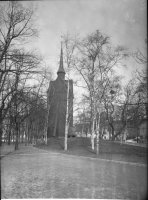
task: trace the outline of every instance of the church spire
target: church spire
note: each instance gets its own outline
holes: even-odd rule
[[[65,79],[65,71],[63,65],[63,56],[62,43],[61,44],[61,52],[60,59],[59,68],[57,72],[58,76],[63,79]]]

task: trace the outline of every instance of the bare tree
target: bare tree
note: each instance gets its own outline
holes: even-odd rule
[[[115,76],[115,75],[111,78],[110,79],[110,83],[107,87],[102,101],[103,101],[105,111],[106,115],[106,119],[107,119],[109,124],[111,128],[111,132],[112,140],[116,139],[115,138],[115,134],[114,136],[115,131],[114,122],[117,120],[119,120],[118,116],[116,114],[117,106],[120,100],[122,93],[122,88],[121,81],[123,77],[121,76]]]
[[[147,112],[146,114],[148,118],[148,113],[147,109],[148,111],[147,95],[147,54],[146,56],[147,48],[147,39],[145,39],[145,43],[144,52],[142,52],[142,51],[138,49],[135,53],[132,54],[133,58],[135,59],[138,64],[143,65],[144,65],[144,69],[142,70],[138,69],[140,70],[135,70],[135,77],[138,83],[136,89],[136,94],[139,94],[141,97],[141,104],[142,102],[144,106],[145,104],[145,108]]]
[[[69,80],[69,75],[70,71],[72,68],[74,64],[74,60],[73,57],[76,46],[76,40],[73,40],[71,39],[69,34],[68,34],[64,36],[63,37],[63,43],[65,51],[65,53],[64,55],[67,73],[67,78],[66,95],[67,93],[66,102],[67,102],[66,109],[66,114],[65,131],[65,135],[64,146],[64,150],[67,150],[67,143],[68,133],[70,130],[69,124],[71,119],[71,113],[73,113],[73,103],[70,102],[73,102],[73,97],[70,93],[71,89],[73,94],[73,88],[70,89],[70,81],[73,82],[71,81],[73,80]]]
[[[114,88],[114,92],[111,96],[112,100],[109,98],[105,98],[104,101],[106,113],[106,116],[111,127],[112,131],[112,139],[113,141],[116,137],[121,136],[119,137],[126,136],[124,137],[126,140],[127,134],[127,130],[128,124],[132,122],[132,123],[136,128],[138,125],[141,118],[144,117],[144,112],[143,107],[140,96],[136,92],[136,84],[137,84],[135,79],[131,79],[124,87],[119,85],[118,89],[120,89],[121,93],[118,93],[115,87],[112,88]],[[115,122],[118,122],[119,124],[118,128],[115,128]],[[114,131],[115,129],[116,133]]]
[[[97,145],[97,149],[96,151],[98,154],[99,144],[98,146],[99,140],[99,131],[100,115],[102,107],[102,100],[104,95],[106,91],[107,86],[110,84],[110,78],[114,72],[114,68],[116,67],[123,66],[123,59],[128,56],[127,55],[127,50],[123,46],[119,46],[115,48],[112,48],[109,41],[109,37],[102,34],[97,30],[96,32],[82,39],[79,39],[76,44],[77,44],[77,55],[76,60],[74,64],[74,66],[78,73],[82,78],[86,86],[86,88],[88,95],[90,99],[91,115],[91,127],[92,143],[92,147],[93,151],[95,146],[94,144],[95,128],[95,123],[97,126],[96,131],[97,137],[96,141]],[[96,115],[98,115],[98,119],[96,124]]]
[[[21,2],[15,1],[11,1],[9,2],[1,2],[0,13],[0,71],[0,89],[1,97],[0,102],[1,100],[0,113],[0,134],[2,137],[2,122],[6,115],[10,107],[12,102],[16,100],[17,93],[16,89],[19,89],[20,85],[25,83],[28,78],[25,78],[29,76],[31,77],[33,72],[38,64],[42,61],[32,52],[28,52],[26,53],[21,46],[30,41],[31,37],[37,35],[37,31],[34,27],[34,16],[35,10],[32,6],[26,7],[22,6]],[[19,79],[14,77],[18,77],[21,75]],[[21,79],[22,83],[18,83]]]
[[[28,42],[31,38],[31,37],[36,35],[37,31],[34,27],[34,20],[33,15],[34,17],[35,9],[32,7],[23,7],[21,3],[17,1],[9,1],[7,2],[0,2],[1,6],[0,11],[1,15],[0,16],[0,25],[1,23],[0,32],[0,63],[2,63],[6,54],[7,54],[11,51],[10,50],[14,49],[19,45]],[[5,69],[6,72],[9,69]],[[1,71],[4,73],[4,70]]]
[[[144,54],[147,52],[147,39],[145,39],[145,44],[146,46],[144,50],[145,52],[144,53],[139,49],[134,53],[132,55],[134,59],[135,59],[137,63],[142,64],[147,64],[147,55]]]

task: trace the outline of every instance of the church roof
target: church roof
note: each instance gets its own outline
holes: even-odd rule
[[[65,71],[63,65],[63,56],[62,45],[61,47],[61,52],[60,59],[59,68],[57,72],[57,74],[60,73],[65,73]]]

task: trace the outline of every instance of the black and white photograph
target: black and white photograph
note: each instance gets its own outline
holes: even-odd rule
[[[1,199],[114,199],[143,200],[147,199],[147,146],[148,142],[147,125],[148,119],[147,72],[147,0],[36,0],[31,1],[0,1],[0,143]]]

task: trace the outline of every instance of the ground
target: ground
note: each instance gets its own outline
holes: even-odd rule
[[[118,154],[111,159],[111,155],[105,158],[97,156],[87,148],[83,148],[79,139],[69,140],[70,144],[75,140],[77,143],[65,154],[62,146],[56,151],[52,145],[48,145],[45,149],[45,145],[40,145],[39,148],[27,146],[23,144],[19,145],[19,151],[11,151],[11,153],[2,150],[3,155],[1,155],[1,198],[68,198],[113,199],[145,199],[147,188],[147,169],[145,159],[145,153],[146,148],[126,145],[119,148],[119,144],[106,143],[106,148],[110,146],[112,150]],[[137,148],[136,150],[137,158],[144,158],[138,161],[135,156],[134,160],[129,161],[127,154],[124,158],[124,154],[126,151],[126,147],[129,150]],[[73,151],[75,145],[75,155],[69,152]],[[86,150],[89,152],[87,157],[85,154]],[[117,155],[122,155],[119,160]],[[102,141],[102,147],[105,145]],[[88,141],[86,141],[84,147],[85,146]],[[79,156],[77,155],[79,151]],[[100,153],[101,155],[101,148]]]

